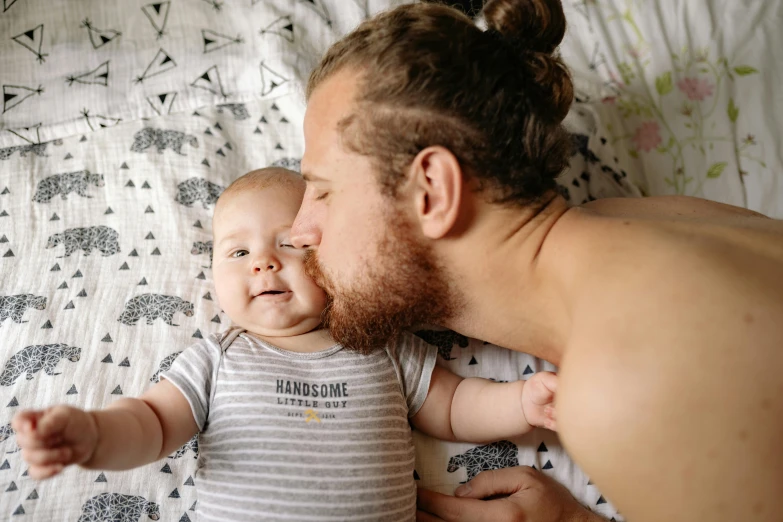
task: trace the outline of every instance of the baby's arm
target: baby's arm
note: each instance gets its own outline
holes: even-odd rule
[[[478,378],[462,378],[442,368],[435,366],[427,398],[420,410],[411,420],[417,429],[441,439],[480,443],[510,438],[526,433],[536,426],[555,430],[554,398],[558,376],[549,372],[539,372],[526,381],[517,381],[509,383],[500,383]]]
[[[23,411],[14,417],[12,425],[17,434],[17,441],[22,449],[22,456],[30,464],[29,473],[35,479],[48,478],[57,474],[67,465],[76,464],[89,469],[124,470],[141,466],[165,457],[190,439],[198,430],[188,402],[179,390],[164,378],[138,399],[129,398],[116,401],[104,410],[88,411],[63,405],[56,406],[40,411]]]

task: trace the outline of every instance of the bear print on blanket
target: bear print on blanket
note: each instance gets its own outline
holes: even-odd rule
[[[142,317],[146,318],[147,325],[152,325],[155,319],[162,317],[165,323],[172,326],[180,326],[173,323],[174,313],[181,312],[188,317],[192,317],[194,313],[194,304],[175,296],[147,293],[132,298],[126,302],[124,310],[118,319],[119,322],[129,326],[134,326]]]
[[[287,157],[275,161],[269,166],[274,167],[279,167],[291,170],[297,172],[301,172],[301,160],[297,158]]]
[[[150,379],[150,382],[156,383],[160,381],[160,375],[170,369],[176,358],[183,352],[179,351],[169,355],[162,360],[157,371],[153,375]]]
[[[12,427],[10,423],[0,427],[0,443],[4,442],[12,436],[16,434]]]
[[[7,160],[17,151],[21,157],[27,157],[27,153],[32,153],[36,156],[43,157],[47,157],[46,150],[49,143],[53,143],[56,145],[61,145],[63,141],[59,139],[52,142],[33,143],[29,145],[13,146],[4,148],[0,148],[0,160]]]
[[[85,256],[89,255],[93,248],[99,250],[103,256],[108,256],[116,254],[120,252],[117,231],[109,227],[102,226],[97,226],[67,229],[61,233],[54,234],[49,237],[46,248],[53,248],[61,244],[65,246],[65,255],[57,257],[67,257],[77,250],[81,249]]]
[[[154,145],[158,153],[162,153],[167,148],[182,156],[186,155],[181,149],[186,142],[195,149],[199,147],[198,141],[196,137],[179,131],[172,130],[158,129],[147,127],[134,134],[134,141],[130,150],[134,152],[142,153]]]
[[[175,201],[190,208],[196,201],[201,201],[203,208],[208,209],[210,205],[215,204],[225,188],[203,178],[193,177],[182,182],[177,185],[177,193]]]
[[[462,335],[452,331],[421,330],[414,333],[427,343],[437,347],[439,355],[446,361],[452,360],[451,351],[454,344],[456,344],[463,348],[467,347],[469,343],[468,338]]]
[[[82,507],[82,513],[77,522],[136,522],[141,520],[142,515],[146,515],[150,519],[156,521],[160,519],[160,508],[155,502],[149,501],[141,496],[112,493],[103,493],[90,498]]]
[[[465,466],[467,473],[467,481],[471,480],[482,471],[507,468],[519,465],[518,456],[518,449],[516,445],[509,441],[505,440],[473,448],[462,454],[453,456],[448,462],[447,472],[452,473]]]
[[[40,296],[36,296],[32,294],[20,294],[9,296],[0,296],[0,328],[6,319],[10,317],[14,322],[19,324],[28,322],[23,320],[23,316],[26,310],[30,308],[38,310],[45,310],[47,301],[46,297]]]
[[[199,255],[204,253],[208,253],[209,257],[209,266],[204,265],[203,267],[208,268],[212,268],[213,242],[214,241],[210,240],[205,242],[199,241],[194,242],[191,251],[191,255]]]
[[[175,452],[167,458],[176,459],[183,457],[188,451],[192,451],[194,455],[193,457],[194,459],[198,458],[198,453],[199,449],[198,444],[198,434],[196,434],[187,442]]]
[[[12,356],[6,364],[0,378],[0,386],[10,386],[25,372],[27,381],[33,379],[35,374],[42,369],[49,376],[60,375],[54,370],[61,359],[67,359],[73,362],[79,362],[81,353],[80,348],[61,343],[44,345],[34,345],[28,346]]]
[[[55,196],[60,195],[63,200],[67,199],[67,195],[71,192],[75,191],[78,195],[88,198],[93,198],[87,193],[90,184],[99,187],[104,187],[104,178],[102,174],[93,174],[88,170],[82,170],[80,171],[53,175],[45,178],[38,183],[36,192],[33,197],[33,201],[41,203],[49,202]]]
[[[245,104],[239,103],[227,103],[217,105],[217,112],[222,113],[226,110],[230,111],[233,115],[236,120],[244,120],[250,118],[250,115],[247,109]]]

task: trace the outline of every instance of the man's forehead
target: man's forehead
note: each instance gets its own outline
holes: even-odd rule
[[[331,76],[316,88],[309,99],[304,121],[305,151],[302,159],[301,168],[303,177],[307,182],[322,181],[326,180],[328,175],[324,166],[333,163],[334,155],[343,151],[340,132],[338,128],[339,122],[351,115],[354,108],[353,101],[359,75],[350,71],[340,71]]]
[[[352,69],[346,69],[334,73],[321,83],[312,93],[309,99],[305,117],[305,123],[312,123],[330,123],[334,124],[351,113],[353,102],[358,85],[360,74]]]

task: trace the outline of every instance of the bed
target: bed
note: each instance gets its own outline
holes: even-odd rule
[[[3,0],[0,16],[0,82],[4,92],[0,124],[0,364],[0,516],[15,520],[159,520],[185,522],[196,519],[196,439],[160,462],[126,473],[69,469],[56,479],[39,483],[28,477],[9,423],[15,411],[60,403],[100,409],[119,397],[140,395],[191,341],[228,327],[228,320],[215,302],[211,276],[210,218],[216,194],[232,180],[251,169],[276,163],[296,168],[302,153],[303,85],[310,70],[331,42],[377,11],[402,3],[398,0],[85,0],[55,3],[44,0]],[[571,164],[560,180],[562,192],[573,205],[597,198],[673,194],[699,195],[783,218],[783,191],[779,142],[783,100],[773,86],[780,84],[782,2],[737,3],[716,1],[564,0],[570,27],[561,50],[573,72],[578,97],[566,122],[575,142]],[[446,493],[484,469],[530,464],[565,484],[583,504],[612,520],[623,518],[562,449],[555,434],[538,429],[522,439],[481,446],[445,443],[417,434],[416,478],[423,485]],[[418,333],[439,348],[441,364],[460,374],[503,380],[524,379],[551,364],[449,332],[429,330]]]

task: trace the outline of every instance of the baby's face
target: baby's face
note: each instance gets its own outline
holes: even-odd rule
[[[321,314],[326,304],[326,295],[305,272],[303,261],[304,251],[291,246],[289,233],[302,200],[304,188],[274,186],[262,189],[247,188],[228,195],[218,203],[213,222],[214,245],[213,270],[219,303],[234,323],[256,334],[274,337],[299,335],[315,329],[321,323]]]

